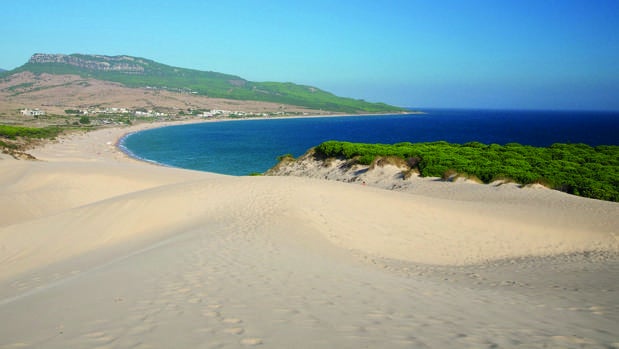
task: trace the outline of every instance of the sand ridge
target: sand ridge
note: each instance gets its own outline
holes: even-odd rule
[[[399,348],[422,347],[619,347],[617,332],[619,268],[617,234],[619,206],[614,203],[579,198],[550,190],[417,180],[408,193],[312,178],[278,177],[235,177],[156,166],[128,158],[114,147],[122,134],[153,125],[120,129],[112,128],[74,135],[33,151],[39,162],[0,159],[0,317],[5,325],[0,331],[0,348],[31,347],[62,348],[154,348],[288,347]]]

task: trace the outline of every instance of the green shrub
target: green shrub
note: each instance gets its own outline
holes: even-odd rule
[[[4,141],[0,141],[0,148],[6,148],[12,150],[17,150],[18,148],[18,146],[16,144],[3,142]]]
[[[277,157],[278,162],[280,162],[284,160],[294,160],[294,156],[291,154],[285,154]]]
[[[477,178],[486,184],[496,180],[510,180],[522,184],[543,183],[555,189],[586,197],[619,202],[619,146],[611,146],[607,145],[592,147],[585,144],[554,144],[549,147],[535,147],[512,143],[503,146],[496,144],[487,145],[477,142],[472,142],[461,145],[444,142],[383,144],[368,144],[332,141],[328,141],[318,145],[315,149],[317,155],[328,158],[333,157],[348,159],[356,159],[357,163],[369,165],[378,157],[399,157],[406,161],[411,168],[418,170],[422,177],[451,177],[456,174]]]
[[[17,137],[32,138],[55,138],[62,130],[58,127],[53,126],[41,128],[24,127],[18,126],[0,125],[0,137],[11,139],[16,139]]]

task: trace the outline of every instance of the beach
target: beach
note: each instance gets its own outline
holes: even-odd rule
[[[161,124],[144,124],[122,128],[109,128],[67,136],[30,151],[37,161],[14,160],[6,156],[0,158],[0,323],[0,348],[237,348],[257,346],[281,348],[619,348],[619,204],[578,197],[540,187],[521,188],[514,184],[492,185],[414,178],[405,191],[386,190],[385,176],[367,179],[376,186],[294,176],[235,177],[160,166],[131,159],[115,146],[123,135]]]

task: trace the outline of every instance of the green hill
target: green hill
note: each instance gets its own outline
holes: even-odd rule
[[[27,71],[37,74],[43,73],[56,74],[73,74],[96,79],[120,83],[128,87],[153,88],[183,92],[219,98],[263,101],[294,105],[336,112],[359,113],[401,112],[405,109],[381,103],[372,103],[356,99],[340,97],[314,87],[290,83],[268,82],[253,82],[234,75],[168,66],[148,59],[128,56],[111,56],[74,54],[70,55],[54,54],[35,54],[26,64],[11,71],[1,73],[0,77],[20,72]]]

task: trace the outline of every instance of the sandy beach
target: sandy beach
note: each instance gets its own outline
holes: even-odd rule
[[[367,179],[377,186],[289,176],[236,177],[157,166],[131,159],[117,149],[116,143],[124,134],[155,125],[150,124],[121,128],[110,128],[69,136],[31,151],[38,162],[0,158],[0,348],[240,348],[258,346],[269,348],[619,348],[619,204],[577,197],[544,188],[520,188],[513,184],[491,185],[414,178],[404,191],[385,190],[384,176]]]

